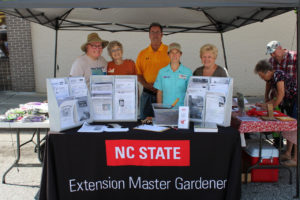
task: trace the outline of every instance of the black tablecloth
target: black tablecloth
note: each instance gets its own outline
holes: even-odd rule
[[[165,132],[157,133],[131,129],[137,123],[119,123],[126,127],[130,127],[130,132],[114,133],[77,133],[77,129],[72,129],[62,134],[49,134],[47,141],[40,192],[40,200],[46,199],[51,200],[58,199],[65,200],[69,199],[73,200],[94,199],[141,199],[145,200],[150,199],[211,199],[215,200],[220,199],[226,199],[231,200],[240,199],[241,191],[241,178],[240,174],[241,162],[241,153],[240,136],[237,130],[230,128],[219,127],[219,133],[195,133],[191,130],[181,130],[171,129]],[[125,140],[164,141],[188,141],[190,145],[190,158],[189,166],[107,166],[106,141],[119,140]]]

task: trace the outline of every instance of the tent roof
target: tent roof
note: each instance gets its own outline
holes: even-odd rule
[[[169,34],[181,32],[207,32],[211,33],[224,32],[249,24],[267,19],[276,16],[293,9],[293,7],[206,7],[161,7],[157,8],[26,8],[2,9],[3,12],[26,19],[32,22],[38,23],[53,29],[64,30],[73,30],[106,31],[114,32],[127,31],[147,31],[148,26],[153,22],[160,22],[164,27],[164,33]]]
[[[56,30],[93,30],[117,32],[124,31],[147,31],[147,28],[151,22],[159,22],[165,27],[164,34],[170,34],[180,32],[225,32],[236,28],[272,17],[276,16],[300,6],[300,0],[162,0],[63,0],[0,0],[0,7],[5,13],[24,18],[30,21],[38,23]]]
[[[162,0],[99,0],[0,0],[0,7],[3,8],[99,8],[97,7],[106,8],[146,8],[153,7],[151,8],[160,7],[299,7],[299,0]]]

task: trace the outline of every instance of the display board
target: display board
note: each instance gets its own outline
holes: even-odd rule
[[[206,122],[213,123],[224,126],[230,126],[232,106],[233,79],[229,77],[214,77],[194,76],[190,76],[189,82],[186,94],[185,101],[185,105],[189,106],[190,112],[190,120],[194,122]]]
[[[92,108],[90,110],[90,97],[88,89],[86,85],[84,77],[66,77],[62,78],[57,78],[47,79],[47,87],[49,120],[50,124],[50,131],[60,131],[75,127],[82,125],[85,121],[92,122],[93,118]]]
[[[137,98],[138,94],[137,81],[137,77],[134,75],[116,75],[112,76],[100,75],[92,75],[90,79],[90,88],[91,98],[93,113],[93,120],[98,122],[101,121],[137,121]]]

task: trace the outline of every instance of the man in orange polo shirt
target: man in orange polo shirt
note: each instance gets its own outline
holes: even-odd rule
[[[143,86],[143,91],[141,95],[140,108],[140,119],[144,119],[147,117],[153,117],[154,115],[152,107],[152,103],[156,103],[156,95],[157,89],[154,88],[153,85],[156,79],[158,73],[160,69],[168,65],[170,61],[167,51],[168,51],[168,46],[162,43],[163,31],[163,27],[158,23],[152,23],[149,27],[149,37],[151,42],[149,46],[140,52],[138,56],[136,61],[136,65],[138,80]]]

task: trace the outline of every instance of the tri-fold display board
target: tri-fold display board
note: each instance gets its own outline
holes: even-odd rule
[[[233,80],[232,78],[228,77],[214,77],[194,76],[190,76],[189,82],[186,94],[185,101],[185,105],[189,106],[190,116],[190,121],[196,122],[209,123],[213,123],[218,124],[224,126],[230,126],[232,106]]]
[[[108,76],[102,75],[98,76],[94,75],[96,76],[91,76],[91,80],[90,84],[91,88],[90,92],[91,92],[92,107],[94,112],[94,121],[137,121],[137,96],[138,92],[137,85],[137,80],[136,76],[129,76],[125,75],[119,76]]]
[[[50,127],[50,131],[60,131],[80,126],[86,121],[89,122],[112,121],[137,121],[137,80],[136,76],[117,76],[93,75],[90,79],[90,89],[87,88],[84,77],[71,77],[47,79],[47,90],[49,111]]]

